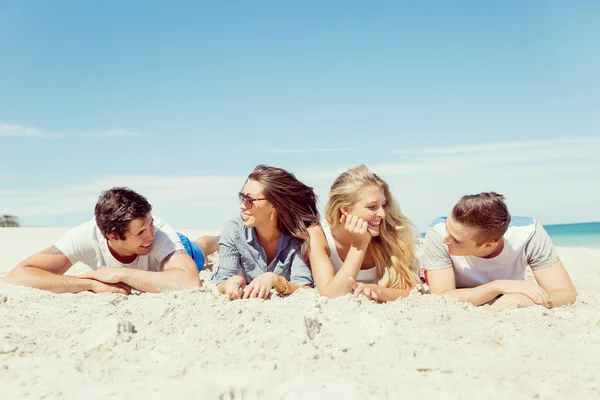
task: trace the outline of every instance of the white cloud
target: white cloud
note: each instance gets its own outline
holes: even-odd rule
[[[583,221],[600,221],[600,186],[597,182],[600,171],[600,139],[559,139],[554,141],[497,143],[458,147],[418,149],[418,157],[402,158],[396,163],[366,163],[368,167],[377,173],[389,183],[403,210],[421,229],[425,229],[430,220],[439,215],[447,214],[456,201],[464,194],[493,190],[505,194],[512,212],[518,215],[530,215],[539,219],[544,223],[563,223]],[[339,174],[354,165],[346,165],[342,167],[297,175],[319,189],[322,198],[326,199],[328,187]]]
[[[323,153],[331,153],[350,152],[354,152],[358,150],[350,148],[282,148],[270,145],[265,145],[264,147],[260,147],[262,151],[268,153],[306,153],[310,154]]]
[[[365,163],[389,183],[403,210],[421,230],[435,217],[447,213],[463,194],[492,190],[505,194],[511,211],[516,215],[530,215],[539,219],[544,223],[561,223],[600,220],[600,186],[597,181],[600,170],[600,140],[577,139],[563,139],[545,142],[518,142],[480,145],[477,151],[462,152],[453,147],[442,149],[423,149],[419,157],[392,163]],[[158,215],[180,228],[219,229],[227,219],[237,212],[237,195],[247,176],[245,171],[238,175],[218,176],[167,176],[119,175],[99,177],[84,183],[75,183],[43,189],[11,189],[8,183],[0,193],[0,212],[21,216],[25,220],[39,216],[63,215],[81,213],[91,214],[100,192],[114,186],[128,186],[146,196],[153,205]],[[292,171],[301,179],[315,188],[323,207],[326,202],[329,186],[338,175],[353,165],[341,165],[337,168],[315,172]]]
[[[154,136],[147,134],[131,131],[124,129],[111,129],[106,131],[88,132],[62,133],[58,133],[46,132],[35,127],[22,125],[4,123],[0,122],[0,136],[25,137],[56,138],[90,137],[123,137],[130,136],[134,137],[149,136]]]
[[[536,141],[504,142],[498,142],[465,146],[446,147],[436,148],[419,148],[397,149],[392,152],[396,154],[417,155],[429,155],[450,154],[480,152],[495,152],[509,150],[514,150],[530,148],[564,145],[584,144],[588,143],[593,144],[600,144],[600,139],[592,138],[558,138],[560,139]]]
[[[95,132],[88,132],[76,133],[69,136],[92,137],[142,137],[157,136],[144,133],[136,132],[123,129],[111,129],[111,130]]]
[[[35,137],[46,136],[46,134],[38,129],[37,128],[20,125],[12,124],[0,123],[0,136],[5,136],[28,137]]]
[[[444,174],[450,171],[462,170],[468,167],[477,166],[486,166],[490,168],[495,165],[515,167],[519,165],[527,168],[545,166],[549,164],[571,164],[576,160],[595,159],[600,151],[600,139],[593,139],[567,139],[543,142],[511,142],[442,148],[428,148],[405,150],[406,154],[414,154],[420,157],[411,157],[395,163],[369,163],[368,166],[382,176],[399,175],[430,174]],[[353,165],[308,173],[298,175],[305,179],[315,180],[328,179],[335,179],[339,174]]]
[[[108,176],[94,179],[84,184],[64,187],[56,187],[41,189],[0,190],[0,209],[8,209],[14,214],[22,217],[41,215],[59,215],[71,213],[87,213],[91,211],[100,193],[104,190],[119,186],[126,186],[144,195],[153,204],[177,204],[192,205],[203,200],[213,200],[232,196],[237,200],[237,193],[245,181],[245,177],[205,176],[177,177],[136,176]]]

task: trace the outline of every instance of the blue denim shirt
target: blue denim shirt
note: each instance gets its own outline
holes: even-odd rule
[[[313,285],[313,279],[311,270],[301,257],[301,242],[287,233],[281,232],[276,254],[270,265],[267,266],[266,252],[259,242],[255,229],[246,227],[243,223],[241,217],[237,217],[227,223],[221,234],[219,244],[219,259],[212,276],[213,281],[218,284],[235,275],[240,275],[249,283],[254,279],[266,272],[272,272],[283,277],[289,281],[298,285]]]

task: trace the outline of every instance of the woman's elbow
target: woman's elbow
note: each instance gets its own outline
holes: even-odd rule
[[[318,292],[321,296],[326,297],[331,299],[340,297],[346,294],[348,293],[342,293],[338,291],[331,290],[331,288],[327,287],[320,287],[317,285],[316,287]]]

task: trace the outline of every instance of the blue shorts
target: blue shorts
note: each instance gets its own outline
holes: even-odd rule
[[[201,250],[198,245],[197,245],[184,235],[180,233],[178,233],[181,241],[185,249],[192,259],[195,261],[198,271],[201,271],[204,267],[205,258]]]

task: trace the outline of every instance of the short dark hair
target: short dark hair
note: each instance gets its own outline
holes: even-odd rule
[[[495,242],[501,239],[508,229],[511,220],[511,216],[509,212],[503,195],[493,192],[485,192],[477,194],[463,196],[456,204],[452,211],[453,218],[459,223],[471,227],[479,228],[479,233],[476,240],[478,246],[487,242]]]
[[[286,232],[297,239],[302,243],[301,248],[302,257],[307,261],[309,241],[308,227],[319,224],[320,218],[317,206],[317,197],[312,188],[298,180],[295,175],[283,169],[264,165],[257,165],[247,178],[256,181],[263,187],[265,198],[273,204],[279,215],[278,223],[280,230]]]
[[[116,234],[121,240],[125,240],[129,223],[133,220],[146,217],[151,211],[152,207],[145,197],[126,187],[116,187],[102,192],[95,207],[95,217],[96,223],[104,237],[108,237],[109,234]]]

